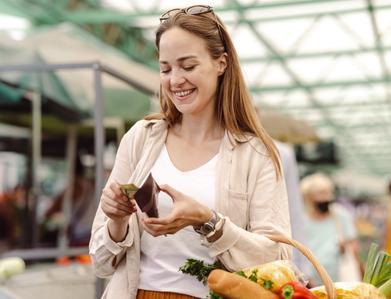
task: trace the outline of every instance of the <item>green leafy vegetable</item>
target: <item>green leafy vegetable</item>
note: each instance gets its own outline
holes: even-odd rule
[[[212,264],[207,264],[202,261],[194,259],[187,259],[186,263],[178,269],[183,273],[188,274],[195,277],[204,284],[206,284],[208,276],[211,271],[215,269],[223,269],[223,265],[218,261]]]
[[[381,281],[383,278],[384,271],[389,265],[388,261],[390,256],[387,253],[383,252],[379,252],[376,261],[376,265],[375,263],[374,269],[371,280],[371,283],[377,287],[379,287],[382,283]],[[386,277],[386,281],[390,278],[390,277]]]
[[[258,279],[257,276],[258,269],[254,269],[251,274],[248,278],[249,279],[254,282],[257,282]]]
[[[265,280],[264,279],[263,286],[265,289],[270,289],[268,290],[272,289],[273,286],[273,282],[270,280]]]
[[[223,299],[225,298],[220,295],[216,293],[212,290],[210,290],[210,292],[207,298],[208,299]]]
[[[364,274],[363,281],[363,282],[370,283],[375,263],[379,245],[375,243],[372,243],[369,250],[367,258],[367,261]]]
[[[378,288],[380,292],[387,296],[391,295],[391,256],[387,253],[383,251],[379,251],[379,247],[376,243],[372,243],[368,255],[367,262],[363,279],[363,282],[369,283],[373,285]]]
[[[245,271],[239,271],[234,273],[236,274],[243,277],[247,278],[247,277],[244,272]]]

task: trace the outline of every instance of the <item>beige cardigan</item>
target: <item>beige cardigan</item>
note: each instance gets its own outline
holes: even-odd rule
[[[209,243],[205,240],[200,240],[206,247],[211,257],[217,258],[230,270],[234,271],[247,267],[278,259],[290,259],[291,255],[290,249],[285,245],[279,244],[269,240],[264,235],[269,233],[278,232],[290,236],[290,227],[287,196],[283,179],[276,180],[274,165],[266,153],[265,147],[257,138],[249,137],[245,140],[241,138],[235,138],[229,133],[225,133],[220,149],[216,180],[216,192],[215,209],[227,217],[222,237],[213,243]],[[124,241],[116,243],[110,239],[107,226],[107,218],[99,205],[93,224],[90,245],[90,253],[97,276],[105,278],[111,277],[110,281],[102,298],[117,299],[131,299],[136,298],[138,286],[140,259],[140,228],[137,214],[132,215],[129,221],[129,231]],[[121,183],[132,182],[139,185],[145,180],[156,160],[165,142],[167,134],[167,124],[161,120],[150,121],[140,120],[123,137],[118,150],[114,167],[107,184],[114,180]]]

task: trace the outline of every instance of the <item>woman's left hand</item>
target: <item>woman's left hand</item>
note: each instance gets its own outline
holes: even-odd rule
[[[210,220],[213,216],[213,212],[207,207],[188,196],[167,185],[160,186],[160,190],[168,194],[173,199],[173,208],[170,214],[163,218],[144,218],[143,222],[145,230],[155,237],[168,234],[173,234],[185,227],[190,225],[194,226],[198,226]]]

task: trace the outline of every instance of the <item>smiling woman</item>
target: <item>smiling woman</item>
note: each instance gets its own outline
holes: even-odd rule
[[[212,59],[209,54],[207,49],[206,42],[201,38],[189,32],[179,28],[173,28],[163,35],[160,42],[161,85],[164,95],[171,99],[176,109],[185,117],[201,113],[205,116],[207,113],[212,121],[215,117],[214,112],[215,92],[216,92],[219,75],[223,74],[226,68],[227,62],[225,53],[216,59]]]
[[[160,73],[160,114],[151,115],[139,122],[123,137],[111,175],[103,192],[92,230],[90,249],[97,275],[103,277],[113,276],[102,298],[206,298],[208,289],[191,277],[178,272],[179,267],[190,257],[211,263],[217,258],[228,270],[233,271],[274,260],[290,258],[290,252],[288,248],[265,237],[266,234],[279,233],[290,235],[287,197],[278,155],[274,144],[261,125],[246,88],[232,41],[225,28],[210,6],[198,5],[182,9],[172,9],[160,17],[161,23],[156,33],[156,45],[159,51]],[[139,187],[151,173],[161,189],[157,202],[160,218],[151,218],[141,213],[134,200],[129,201],[121,194],[118,183],[133,183]]]

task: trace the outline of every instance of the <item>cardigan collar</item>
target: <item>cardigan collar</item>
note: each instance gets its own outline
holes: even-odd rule
[[[226,130],[223,139],[224,144],[231,150],[232,150],[238,145],[242,143],[248,142],[255,136],[248,134],[244,133],[246,134],[240,135],[234,134]],[[154,135],[158,135],[167,130],[168,126],[166,121],[162,119],[152,119],[154,120],[150,120],[146,121],[145,126],[146,127],[152,126],[151,134]]]

